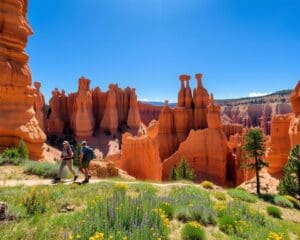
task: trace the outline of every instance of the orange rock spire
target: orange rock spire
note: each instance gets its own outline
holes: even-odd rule
[[[46,137],[39,124],[35,116],[34,106],[35,94],[36,90],[32,88],[31,73],[28,64],[28,57],[24,51],[27,43],[28,36],[33,33],[30,27],[26,16],[27,12],[27,0],[8,0],[4,1],[0,1],[0,24],[1,28],[0,43],[1,44],[0,51],[0,129],[0,146],[5,147],[12,146],[18,143],[20,139],[24,140],[28,147],[31,159],[39,159],[43,158],[43,147]]]

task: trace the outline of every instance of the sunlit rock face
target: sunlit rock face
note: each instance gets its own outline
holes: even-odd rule
[[[32,33],[26,16],[27,12],[27,0],[2,0],[0,3],[0,57],[0,136],[0,146],[5,147],[16,145],[20,139],[24,140],[28,147],[31,159],[43,159],[44,147],[43,147],[46,137],[38,121],[35,116],[34,105],[36,89],[32,88],[31,73],[28,64],[28,57],[24,51],[27,44],[27,39]]]
[[[158,136],[159,124],[157,121],[153,120],[145,130],[137,136],[133,136],[132,134],[128,133],[123,134],[122,139],[122,153],[120,162],[119,167],[126,171],[131,175],[139,179],[146,180],[161,180],[162,169],[161,160],[159,154],[159,142],[157,136]]]

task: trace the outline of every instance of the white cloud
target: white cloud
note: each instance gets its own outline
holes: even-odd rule
[[[269,93],[254,92],[252,92],[248,94],[248,97],[258,97],[268,95]]]

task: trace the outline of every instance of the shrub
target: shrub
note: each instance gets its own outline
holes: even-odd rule
[[[177,208],[176,211],[175,215],[178,220],[184,222],[190,221],[191,220],[190,213],[188,208],[184,206]]]
[[[283,240],[284,239],[282,235],[275,232],[270,231],[269,235],[268,236],[267,240]]]
[[[195,172],[191,169],[190,168],[188,162],[184,159],[182,159],[178,167],[174,166],[172,168],[170,172],[170,180],[193,180],[195,176],[194,173]]]
[[[214,184],[212,182],[208,181],[203,181],[201,184],[202,187],[206,189],[213,189],[214,188]]]
[[[169,221],[163,210],[159,208],[159,203],[157,199],[148,194],[141,193],[133,197],[122,193],[118,191],[114,191],[112,195],[108,198],[103,200],[98,200],[91,204],[82,212],[75,215],[76,219],[74,221],[81,224],[76,224],[73,229],[72,236],[80,235],[82,239],[88,239],[97,232],[101,232],[107,240],[109,235],[116,239],[140,239],[155,240],[159,238],[166,239],[169,232]]]
[[[17,149],[15,148],[9,148],[4,150],[1,156],[1,165],[6,164],[21,165],[24,161],[25,160],[21,158],[19,153]]]
[[[249,193],[244,190],[238,189],[230,189],[229,191],[228,189],[228,194],[232,197],[236,199],[238,199],[246,202],[255,203],[257,201],[257,197]]]
[[[29,156],[27,147],[24,141],[22,140],[24,139],[21,139],[17,147],[17,149],[19,153],[21,159],[28,159]]]
[[[30,160],[26,161],[24,165],[24,169],[25,173],[40,176],[46,178],[52,178],[57,175],[58,163],[54,164],[46,162],[44,162],[28,161]],[[66,168],[63,171],[63,177],[67,177],[68,175]]]
[[[286,208],[293,208],[293,203],[283,196],[279,195],[278,195],[274,197],[274,203],[279,206]]]
[[[204,230],[202,228],[199,223],[195,222],[190,222],[186,224],[185,224],[182,229],[181,234],[182,239],[185,240],[202,240],[206,239]]]
[[[174,209],[172,205],[167,202],[162,202],[160,205],[160,209],[162,209],[165,213],[167,217],[171,220],[173,218],[174,214]]]
[[[268,206],[266,210],[267,210],[268,215],[269,215],[276,218],[281,218],[282,214],[282,213],[280,209],[274,206]]]
[[[114,184],[114,188],[117,192],[118,191],[125,193],[127,192],[128,188],[128,184],[124,182],[117,182]]]
[[[292,196],[288,195],[285,195],[284,197],[291,202],[292,202],[295,208],[299,208],[300,205],[299,204],[298,200]]]
[[[22,199],[22,203],[26,210],[27,214],[32,215],[44,213],[46,211],[48,198],[48,189],[46,188],[41,189],[41,188],[36,187],[32,187],[24,196]]]
[[[229,235],[231,235],[235,234],[237,226],[237,224],[234,218],[228,215],[223,215],[225,216],[221,216],[218,223],[219,225],[219,229],[225,233]]]
[[[209,207],[209,208],[199,203],[194,205],[190,208],[190,215],[191,219],[196,221],[199,222],[204,225],[208,225],[210,224],[215,225],[216,223],[217,215],[214,209]]]
[[[217,200],[222,201],[226,201],[226,194],[222,192],[217,191],[219,192],[214,192],[213,195]]]

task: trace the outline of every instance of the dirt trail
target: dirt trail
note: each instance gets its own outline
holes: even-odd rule
[[[11,179],[13,180],[0,180],[0,187],[7,187],[22,186],[26,186],[45,185],[53,185],[52,183],[52,179],[37,179],[21,180],[17,180]],[[160,187],[179,186],[188,186],[193,184],[185,183],[155,183],[149,182],[150,183],[149,184]],[[111,182],[111,180],[107,179],[91,179],[89,184],[93,184],[101,182]],[[138,184],[142,182],[137,181],[129,181],[123,180],[119,179],[121,180],[114,180],[117,182],[125,182],[129,184]],[[61,184],[67,184],[65,185],[71,184],[73,183],[71,179],[67,180],[66,180]],[[81,178],[80,180],[75,183],[81,182]],[[144,182],[147,184],[148,182]]]

